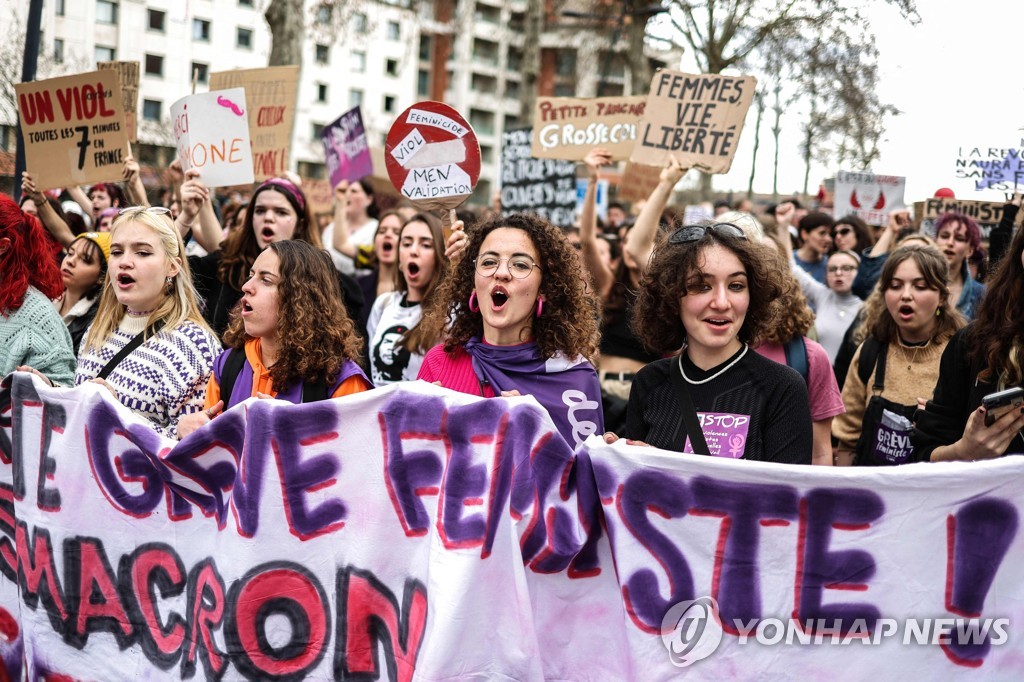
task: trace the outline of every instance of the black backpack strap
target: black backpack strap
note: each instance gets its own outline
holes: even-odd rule
[[[165,323],[163,319],[135,336],[112,358],[104,366],[97,375],[97,378],[105,380],[108,376],[127,356],[141,345],[148,338],[158,333]]]
[[[876,365],[878,356],[883,345],[872,336],[868,336],[863,343],[860,353],[857,369],[857,373],[862,383],[866,385]]]
[[[685,435],[689,435],[691,446],[695,454],[709,456],[710,454],[689,389],[682,375],[681,364],[681,355],[670,367],[670,376],[675,387],[680,409],[680,421],[685,434],[680,445],[680,452],[685,451]]]
[[[232,392],[238,376],[246,363],[246,359],[244,349],[233,348],[228,351],[228,355],[223,366],[219,383],[221,399],[223,400],[226,409],[229,403]]]
[[[887,356],[887,344],[882,344],[877,354],[875,376],[872,389],[880,394],[884,388],[885,373]]]
[[[329,390],[326,381],[321,379],[315,382],[303,382],[302,393],[302,402],[303,404],[321,401],[327,399],[329,395]]]
[[[803,336],[796,336],[784,345],[786,364],[800,373],[806,383],[809,383],[809,362],[806,344]]]

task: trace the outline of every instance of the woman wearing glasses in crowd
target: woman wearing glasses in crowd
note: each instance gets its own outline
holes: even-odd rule
[[[634,313],[634,330],[650,349],[673,356],[648,364],[635,377],[627,411],[626,438],[669,450],[751,460],[811,464],[812,430],[807,388],[802,377],[794,370],[752,352],[750,346],[761,340],[774,317],[772,303],[784,290],[770,247],[747,240],[742,229],[728,223],[685,226],[661,240],[647,269]],[[606,434],[606,441],[614,442],[615,434]]]
[[[184,415],[201,410],[213,362],[220,351],[220,344],[202,318],[180,235],[168,215],[168,208],[125,208],[112,227],[108,278],[109,286],[104,288],[96,317],[82,344],[75,379],[76,384],[94,380],[106,386],[121,403],[147,419],[166,437],[175,437],[178,420]]]
[[[575,251],[559,229],[532,215],[519,214],[498,218],[471,229],[463,256],[456,263],[451,277],[444,282],[428,323],[437,330],[451,324],[443,344],[428,351],[418,377],[459,392],[486,397],[532,394],[548,412],[565,440],[575,449],[590,435],[603,430],[600,388],[596,372],[589,360],[597,351],[597,300],[586,289]]]
[[[837,220],[831,232],[833,247],[834,251],[850,251],[859,255],[874,245],[875,240],[871,228],[859,217],[851,214]]]
[[[362,342],[342,305],[332,260],[326,252],[298,240],[273,242],[258,256],[243,290],[241,304],[233,313],[225,338],[228,348],[216,361],[206,391],[205,410],[183,418],[178,427],[178,438],[183,438],[206,423],[220,412],[253,397],[275,398],[298,404],[340,397],[368,390],[373,387],[357,363],[361,353]]]

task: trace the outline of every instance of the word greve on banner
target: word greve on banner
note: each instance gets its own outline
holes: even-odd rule
[[[574,454],[532,397],[482,400],[418,382],[303,406],[252,398],[178,443],[165,440],[97,385],[54,390],[28,374],[14,374],[0,403],[0,653],[8,679],[434,679],[462,677],[525,679],[675,679],[684,665],[698,678],[792,676],[849,680],[900,675],[941,679],[976,668],[989,680],[1019,675],[1018,630],[1024,619],[1024,591],[1015,568],[1024,558],[1020,529],[1024,459],[957,465],[914,465],[884,470],[836,470],[697,457],[590,439]]]

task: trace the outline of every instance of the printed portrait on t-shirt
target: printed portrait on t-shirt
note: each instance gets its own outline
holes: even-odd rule
[[[411,356],[410,351],[400,344],[401,339],[410,330],[404,325],[391,326],[381,334],[379,342],[372,348],[373,358],[373,382],[377,384],[402,381],[404,372],[409,365]]]

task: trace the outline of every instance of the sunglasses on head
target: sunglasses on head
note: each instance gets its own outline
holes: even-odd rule
[[[694,225],[684,226],[676,230],[670,237],[668,243],[673,244],[686,243],[698,241],[704,237],[709,231],[721,236],[726,236],[732,238],[746,240],[746,236],[742,229],[731,223],[718,223],[710,225]]]
[[[132,206],[130,207],[126,207],[119,210],[118,215],[122,215],[133,212],[142,213],[144,212],[158,215],[170,214],[170,209],[165,207],[157,206],[154,207]]]

